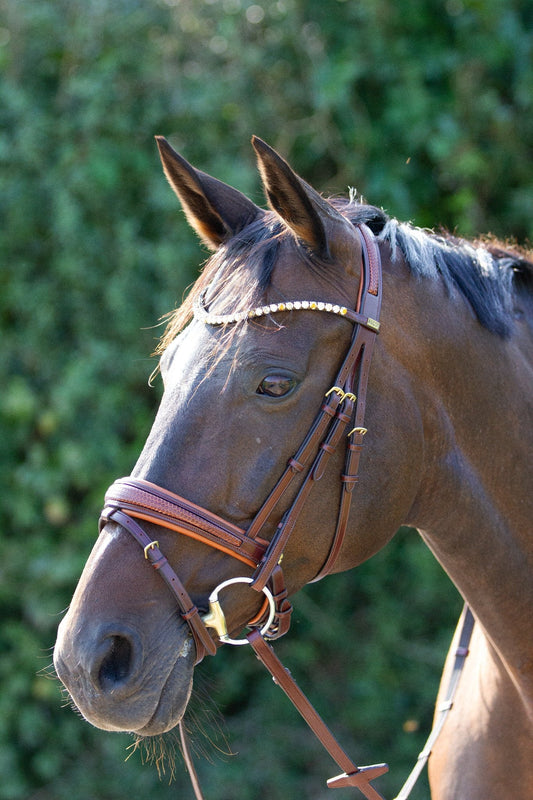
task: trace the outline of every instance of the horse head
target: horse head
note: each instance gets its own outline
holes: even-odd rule
[[[261,555],[231,558],[237,547],[210,547],[204,536],[181,536],[150,512],[139,513],[148,539],[174,569],[194,608],[206,613],[211,592],[223,582],[232,581],[222,596],[228,635],[233,637],[264,613],[264,596],[249,585],[254,575],[262,590],[282,557],[284,582],[277,592],[283,600],[329,569],[344,569],[368,558],[393,535],[415,491],[408,478],[399,479],[370,527],[370,513],[383,485],[382,466],[408,447],[410,422],[406,421],[401,433],[376,450],[377,462],[365,465],[366,503],[341,523],[360,534],[346,542],[338,535],[340,495],[352,491],[357,475],[343,475],[349,434],[355,435],[352,450],[360,453],[365,429],[355,426],[359,388],[351,383],[358,370],[364,372],[365,393],[370,335],[354,350],[354,326],[375,334],[379,323],[360,313],[365,240],[343,213],[302,180],[272,148],[255,137],[253,143],[270,209],[264,211],[239,192],[189,165],[162,137],[157,139],[164,171],[193,228],[213,252],[188,301],[169,326],[159,364],[165,390],[153,426],[132,474],[133,492],[156,486],[171,504],[177,496],[182,508],[204,510],[210,522],[231,536],[256,543]],[[166,731],[180,722],[190,695],[194,665],[201,655],[186,623],[176,612],[175,600],[113,514],[104,516],[101,532],[85,567],[68,612],[60,625],[55,653],[56,670],[83,715],[97,727],[149,735]],[[287,521],[290,528],[274,556],[268,549]],[[256,576],[262,554],[272,562],[264,581]],[[373,407],[382,406],[387,393],[373,391]],[[312,478],[313,492],[308,503],[300,500]],[[295,456],[303,449],[310,464],[305,469]],[[264,514],[265,499],[277,495]],[[212,649],[220,643],[211,629]],[[129,495],[130,512],[137,500]],[[313,432],[320,423],[324,434]],[[279,488],[280,475],[288,480]]]
[[[179,724],[188,702],[195,664],[225,641],[242,643],[241,631],[284,689],[288,678],[282,665],[276,666],[265,640],[284,634],[290,621],[290,597],[308,582],[357,565],[381,549],[403,522],[417,528],[470,606],[477,621],[470,654],[452,712],[432,758],[431,779],[437,797],[488,797],[497,785],[507,797],[530,798],[533,782],[530,765],[533,672],[531,668],[531,450],[531,329],[532,262],[521,253],[496,243],[473,243],[400,224],[373,207],[320,197],[276,152],[258,138],[253,140],[269,209],[264,211],[236,190],[193,168],[160,137],[158,141],[164,171],[192,226],[213,253],[183,306],[172,316],[161,346],[162,402],[131,477],[117,481],[107,492],[98,538],[58,633],[55,668],[82,714],[96,726],[151,736]],[[369,797],[379,797],[369,782],[387,767],[358,768],[339,759],[336,746],[329,750],[345,772],[329,785],[356,785]],[[491,737],[505,744],[521,741],[522,765],[510,774],[513,749],[491,746]],[[445,671],[457,685],[453,651]],[[461,633],[457,655],[467,655]],[[382,300],[384,325],[377,338]],[[452,704],[441,692],[447,714]]]

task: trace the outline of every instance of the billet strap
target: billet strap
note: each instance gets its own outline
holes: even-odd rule
[[[462,625],[458,645],[455,652],[455,660],[444,700],[440,702],[436,709],[436,715],[432,729],[423,749],[420,753],[416,763],[399,793],[393,800],[407,800],[430,756],[434,746],[441,732],[452,705],[469,649],[470,642],[474,626],[475,620],[469,606],[465,604],[461,615]]]
[[[330,730],[295,681],[256,628],[248,634],[247,638],[259,659],[271,674],[275,682],[284,692],[332,758],[343,771],[341,775],[329,779],[327,783],[329,788],[357,787],[368,800],[383,800],[382,796],[369,782],[388,771],[388,766],[384,764],[362,767],[356,766],[347,755],[335,738]]]

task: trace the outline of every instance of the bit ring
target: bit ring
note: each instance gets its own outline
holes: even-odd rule
[[[220,640],[224,643],[235,645],[244,645],[249,644],[248,639],[235,639],[230,637],[227,631],[225,616],[219,601],[218,596],[220,591],[228,586],[238,583],[242,583],[251,584],[254,579],[246,577],[237,577],[221,582],[213,591],[209,597],[209,612],[202,617],[204,624],[208,627],[214,628],[217,632]],[[275,614],[275,602],[272,593],[269,588],[265,586],[262,591],[268,599],[269,609],[269,614],[267,620],[260,630],[261,636],[265,635],[272,624]]]

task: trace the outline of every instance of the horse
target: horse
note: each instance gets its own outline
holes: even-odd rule
[[[353,569],[383,548],[403,523],[417,529],[471,609],[475,625],[458,688],[428,763],[433,800],[484,800],[495,797],[529,800],[533,794],[533,584],[531,456],[533,452],[533,263],[525,250],[488,238],[470,241],[403,223],[353,197],[327,199],[306,183],[274,149],[255,136],[252,141],[269,208],[262,209],[237,190],[193,167],[161,137],[156,137],[164,172],[191,225],[212,253],[183,305],[171,315],[159,350],[164,392],[152,428],[130,478],[119,480],[108,492],[97,539],[59,629],[54,654],[55,670],[84,718],[101,729],[155,736],[178,726],[189,701],[195,665],[226,641],[273,650],[267,642],[288,630],[291,594],[328,573]],[[442,701],[456,657],[456,640],[447,659],[440,692]],[[366,783],[366,797],[379,797]]]

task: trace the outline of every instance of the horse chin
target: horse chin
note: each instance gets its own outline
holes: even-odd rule
[[[194,654],[194,648],[190,639],[187,639],[187,654],[178,656],[175,665],[162,687],[157,704],[149,720],[144,724],[131,732],[143,737],[156,736],[171,730],[179,724],[185,712],[191,695],[192,687],[194,657],[190,666],[188,680],[184,682],[183,667],[183,659],[191,660],[190,653]]]
[[[144,738],[156,736],[166,733],[176,727],[180,722],[186,710],[192,689],[192,672],[187,686],[183,686],[183,676],[174,676],[178,670],[174,669],[163,687],[156,707],[150,719],[141,727],[136,728],[130,732]]]

